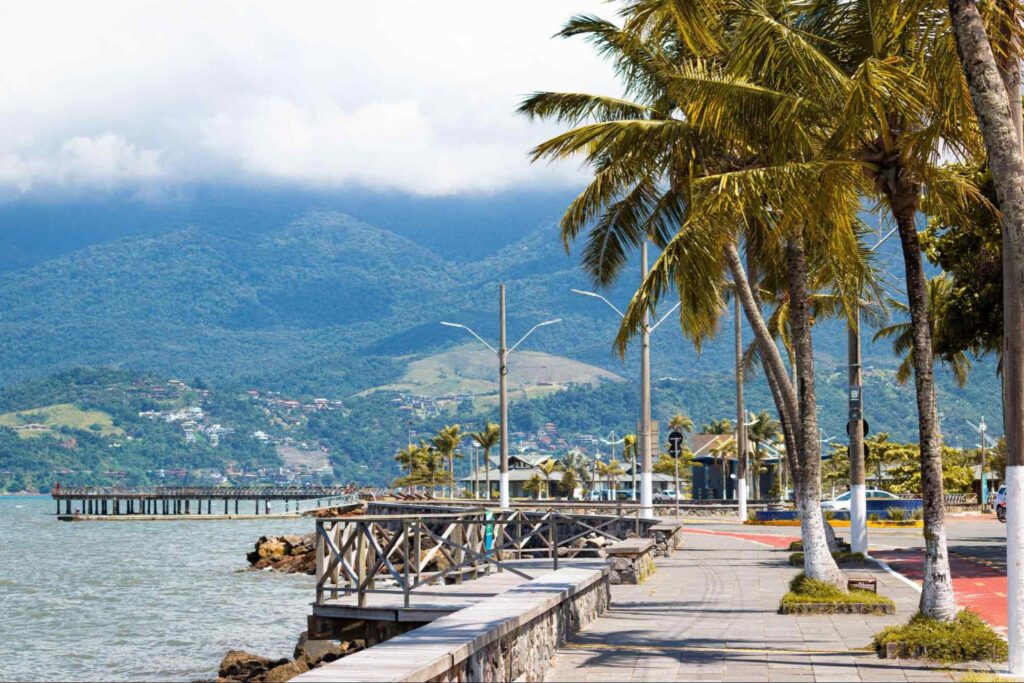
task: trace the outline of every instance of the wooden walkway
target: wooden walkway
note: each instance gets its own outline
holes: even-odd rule
[[[405,607],[403,594],[396,588],[391,592],[366,592],[364,605],[359,606],[355,594],[325,600],[323,604],[313,604],[313,616],[331,619],[356,620],[383,622],[429,622],[470,606],[553,571],[551,559],[509,560],[503,563],[529,575],[529,579],[510,571],[498,571],[493,566],[488,574],[483,567],[476,579],[467,576],[463,582],[424,586],[411,591],[409,605]],[[559,568],[599,569],[607,565],[603,559],[560,559]],[[382,591],[388,588],[381,586]]]

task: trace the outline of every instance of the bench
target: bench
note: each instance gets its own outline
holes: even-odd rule
[[[610,581],[612,585],[625,584],[638,584],[655,571],[654,559],[656,544],[655,540],[651,538],[630,538],[612,543],[604,548],[611,570]]]
[[[682,523],[671,521],[663,521],[647,529],[650,535],[656,542],[655,553],[658,556],[671,556],[674,551],[683,547],[682,527]]]
[[[609,604],[609,569],[566,568],[550,573],[369,648],[315,668],[292,679],[300,683],[317,683],[329,681],[490,681],[541,680],[557,650],[568,637],[601,615]]]

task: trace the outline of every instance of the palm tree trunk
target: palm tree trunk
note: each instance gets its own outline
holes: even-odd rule
[[[492,499],[491,494],[490,471],[489,448],[484,450],[485,466],[486,495],[486,499],[489,501]]]
[[[904,259],[907,291],[911,319],[912,343],[911,357],[914,369],[918,416],[924,527],[926,548],[923,586],[920,602],[920,611],[931,618],[950,621],[957,614],[949,564],[944,524],[945,508],[941,454],[941,442],[936,405],[933,370],[934,360],[932,351],[930,318],[927,283],[921,261],[921,251],[915,219],[920,186],[897,177],[895,183],[889,186],[886,193],[899,231]]]
[[[820,504],[820,463],[812,335],[810,325],[809,294],[807,290],[807,270],[802,233],[798,232],[786,245],[787,273],[798,382],[801,442],[799,451],[801,458],[799,494],[798,498],[804,554],[804,572],[806,576],[846,589],[846,582],[831,554]]]
[[[726,248],[725,255],[727,263],[736,284],[737,293],[743,306],[744,312],[754,333],[763,364],[766,368],[766,374],[769,366],[777,384],[782,404],[779,408],[780,416],[788,420],[795,430],[799,424],[798,418],[799,413],[797,398],[793,385],[789,382],[787,373],[779,351],[769,332],[762,313],[755,298],[735,244],[730,243]]]

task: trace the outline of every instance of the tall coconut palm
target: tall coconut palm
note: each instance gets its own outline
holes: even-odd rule
[[[762,443],[771,442],[778,438],[781,427],[777,420],[772,418],[767,410],[763,410],[753,416],[747,428],[748,437],[753,443],[754,448],[753,457],[754,464],[753,471],[753,494],[755,499],[761,498],[760,481],[761,464],[762,460],[760,447]],[[778,465],[781,470],[783,462]]]
[[[729,72],[733,34],[742,30],[744,41],[758,38],[754,25],[765,18],[745,8],[742,20],[700,12],[704,28],[673,36],[673,23],[659,20],[654,2],[630,2],[624,29],[592,18],[574,18],[562,35],[585,35],[614,60],[633,101],[577,94],[539,94],[524,102],[523,110],[534,116],[558,119],[577,127],[535,148],[535,158],[560,158],[581,154],[595,171],[595,179],[568,209],[561,225],[566,246],[588,225],[593,224],[584,251],[584,264],[599,283],[610,283],[624,264],[626,251],[648,238],[665,247],[642,290],[634,298],[618,341],[620,351],[641,326],[643,315],[670,286],[681,294],[681,328],[697,343],[716,332],[725,272],[730,272],[737,283],[744,310],[762,350],[777,407],[787,415],[787,438],[808,464],[817,462],[817,441],[801,432],[817,433],[812,395],[798,397],[751,293],[739,253],[741,235],[749,254],[792,270],[791,252],[811,253],[811,266],[828,268],[842,288],[860,276],[860,256],[855,235],[857,201],[855,165],[844,161],[816,163],[815,117],[819,99],[781,90],[776,82],[756,83],[740,70]],[[841,587],[843,579],[827,550],[822,522],[805,514],[805,572]],[[810,343],[798,345],[805,372],[813,373]],[[820,486],[814,464],[808,470],[808,502]],[[810,270],[805,256],[794,278],[806,279]],[[816,76],[826,70],[815,61],[804,70]],[[806,188],[816,186],[813,198]]]
[[[470,435],[477,446],[483,450],[486,487],[486,498],[491,501],[491,486],[490,477],[491,465],[489,457],[491,449],[498,445],[500,438],[500,424],[488,422],[485,429],[480,431],[475,432]]]
[[[451,484],[449,486],[449,496],[453,496],[455,484],[455,473],[454,462],[457,457],[461,457],[458,453],[458,448],[464,438],[459,424],[455,425],[448,425],[441,428],[432,440],[432,443],[434,447],[448,464]]]
[[[636,500],[637,478],[637,459],[638,455],[637,442],[637,438],[635,434],[630,433],[623,436],[623,449],[622,453],[625,461],[630,463],[630,467],[632,482],[631,500]]]
[[[913,324],[909,321],[901,321],[879,328],[874,337],[874,341],[891,338],[894,353],[902,359],[896,373],[896,379],[899,384],[905,384],[912,376],[914,364]],[[928,280],[929,318],[933,333],[936,319],[935,313],[943,307],[951,294],[952,282],[946,274],[941,274]],[[948,358],[940,358],[948,365],[958,386],[963,387],[966,383],[972,364],[966,353],[961,351],[954,354]],[[900,301],[892,300],[892,304],[894,308],[905,313],[909,312],[907,305]]]

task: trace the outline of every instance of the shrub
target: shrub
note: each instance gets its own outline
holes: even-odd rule
[[[830,521],[836,519],[836,512],[833,510],[824,510],[824,516],[825,520]]]
[[[1008,644],[975,613],[969,610],[961,610],[953,621],[941,622],[918,613],[905,625],[889,627],[874,635],[873,644],[876,649],[882,649],[889,645],[897,646],[897,655],[901,657],[925,656],[931,659],[946,662],[987,661],[1004,661],[1008,655]]]
[[[874,604],[892,604],[892,600],[870,591],[856,589],[846,592],[825,582],[809,578],[801,572],[793,578],[789,585],[789,591],[782,597],[782,603],[851,603]]]
[[[905,520],[906,516],[906,512],[903,508],[895,507],[891,507],[887,509],[888,519],[894,522],[901,522]]]
[[[803,544],[801,540],[790,542],[789,549],[791,552],[796,551],[803,551]]]
[[[916,521],[922,521],[924,516],[923,508],[917,508],[912,510],[910,514],[910,519]]]
[[[867,516],[868,521],[872,522],[876,522],[880,521],[880,515],[877,513],[872,513]]]
[[[844,551],[832,551],[832,556],[839,566],[862,565],[865,560],[865,556],[861,553],[855,553]],[[802,566],[804,559],[804,552],[793,552],[789,558],[789,563],[794,566]]]

